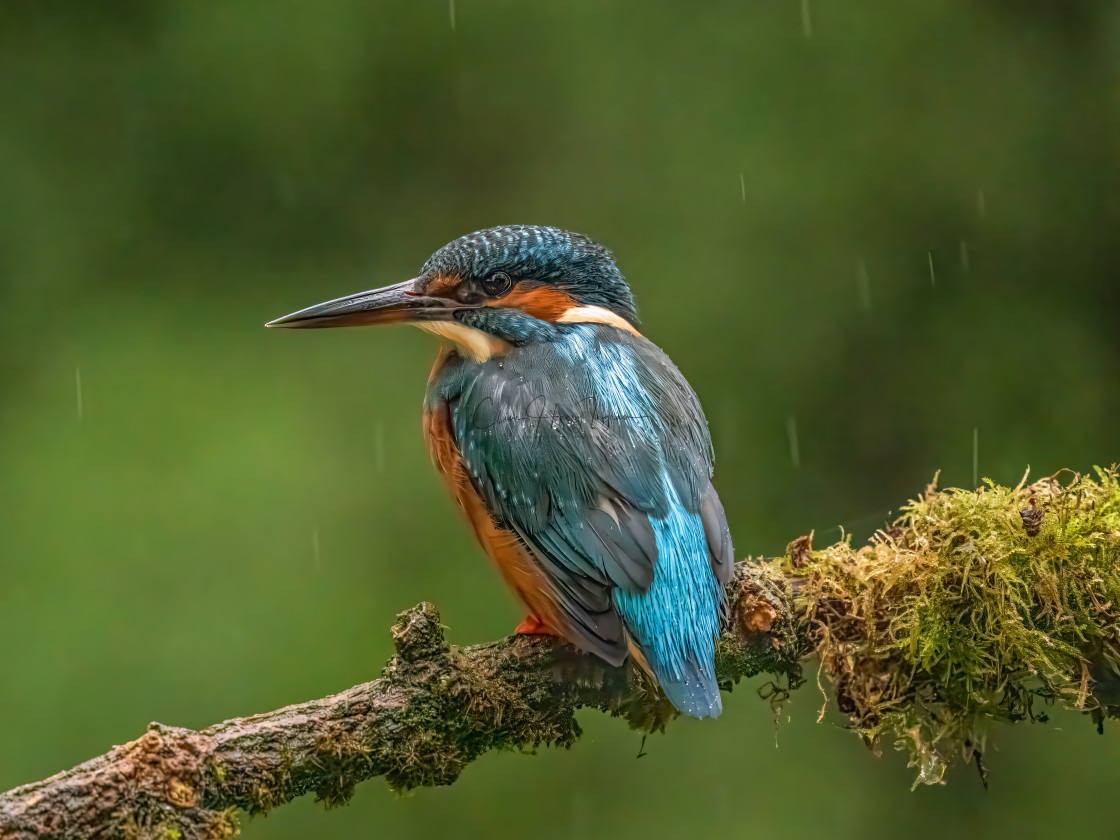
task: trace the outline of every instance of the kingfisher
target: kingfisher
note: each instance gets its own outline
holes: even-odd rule
[[[726,589],[735,561],[725,513],[712,481],[714,455],[707,422],[696,394],[668,356],[641,333],[633,294],[609,250],[586,236],[553,227],[507,224],[458,237],[432,254],[415,279],[323,302],[269,322],[268,327],[321,328],[408,322],[444,340],[427,384],[422,427],[435,464],[480,543],[529,612],[518,633],[555,635],[617,668],[630,656],[654,679],[677,710],[697,718],[716,717],[723,711],[714,664],[716,642],[727,611]]]

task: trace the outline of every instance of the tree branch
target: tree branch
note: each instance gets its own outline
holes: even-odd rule
[[[991,721],[1043,720],[1035,705],[1055,702],[1089,713],[1097,724],[1120,711],[1120,490],[1115,469],[1061,483],[1053,478],[1019,487],[938,492],[933,486],[890,528],[856,551],[847,541],[813,552],[810,535],[791,543],[783,559],[738,563],[729,591],[730,617],[717,649],[717,676],[727,690],[743,677],[773,673],[772,703],[801,684],[801,661],[815,653],[849,724],[872,747],[889,737],[910,751],[920,781],[938,782],[947,764],[963,757],[983,770],[981,746]],[[542,745],[570,746],[580,735],[575,710],[589,706],[626,719],[635,730],[657,731],[676,714],[639,668],[614,669],[545,637],[515,637],[465,648],[447,645],[436,608],[424,602],[400,615],[392,630],[396,651],[380,678],[329,697],[195,731],[153,723],[140,738],[48,779],[0,794],[0,838],[222,838],[237,832],[237,811],[262,812],[311,791],[329,806],[345,803],[358,782],[382,774],[394,788],[453,783],[467,764],[489,749],[529,750]]]

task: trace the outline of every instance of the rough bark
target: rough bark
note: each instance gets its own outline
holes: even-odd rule
[[[814,653],[831,683],[838,708],[870,745],[890,733],[909,747],[921,781],[937,782],[947,762],[964,757],[981,767],[982,728],[992,720],[1036,719],[1032,701],[1055,702],[1086,712],[1099,726],[1120,704],[1120,610],[1120,487],[1114,470],[1061,485],[1053,479],[1016,487],[939,493],[931,486],[897,523],[857,551],[846,542],[813,552],[810,536],[792,542],[780,561],[738,563],[729,592],[729,619],[717,648],[717,674],[724,689],[761,672],[774,675],[777,697],[801,684],[801,660]],[[0,794],[0,839],[42,838],[222,838],[238,832],[237,811],[262,812],[312,792],[329,806],[345,803],[358,782],[381,774],[395,788],[451,784],[467,764],[489,749],[529,750],[544,745],[568,746],[581,735],[575,711],[589,706],[626,719],[635,730],[658,731],[676,715],[655,686],[637,667],[615,669],[546,637],[513,637],[467,648],[447,645],[436,608],[425,602],[400,614],[393,630],[396,652],[379,678],[335,695],[195,731],[152,723],[142,737],[53,777]]]
[[[675,715],[655,687],[637,668],[614,669],[545,637],[512,637],[482,645],[459,647],[447,645],[437,610],[423,602],[400,614],[393,630],[396,653],[379,678],[332,696],[258,715],[230,720],[199,731],[152,723],[141,737],[69,770],[0,795],[0,838],[18,840],[37,838],[153,837],[220,838],[237,832],[236,811],[262,812],[310,792],[330,806],[346,802],[356,783],[381,774],[396,788],[452,783],[468,763],[490,748],[529,750],[544,745],[570,746],[580,735],[575,710],[589,706],[627,719],[636,728],[655,731]],[[736,579],[736,620],[720,645],[719,676],[728,683],[765,670],[798,675],[798,651],[790,644],[787,655],[774,646],[784,594],[760,568],[742,564]]]

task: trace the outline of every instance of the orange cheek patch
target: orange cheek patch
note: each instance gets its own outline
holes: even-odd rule
[[[424,289],[424,293],[432,297],[453,298],[455,291],[459,285],[459,278],[453,275],[437,274],[429,280]]]
[[[539,288],[519,288],[497,301],[494,305],[519,309],[538,319],[553,322],[575,305],[574,298],[555,289]]]

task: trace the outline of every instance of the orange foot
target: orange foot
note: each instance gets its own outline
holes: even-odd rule
[[[517,634],[532,635],[557,635],[551,628],[535,615],[530,613],[522,623],[517,626],[514,632]]]

